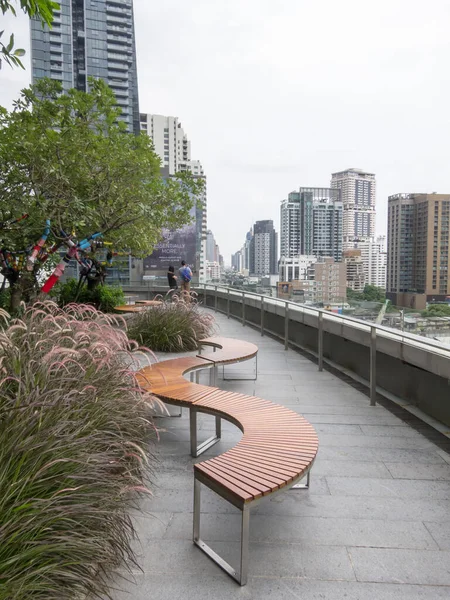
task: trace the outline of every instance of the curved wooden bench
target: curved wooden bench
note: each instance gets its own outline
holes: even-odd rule
[[[198,355],[208,359],[214,362],[214,367],[211,372],[212,376],[210,380],[211,385],[217,385],[217,374],[218,366],[224,366],[228,364],[234,364],[256,358],[256,374],[254,379],[257,379],[257,355],[258,349],[256,345],[252,343],[236,339],[217,337],[203,338],[199,343],[200,350]],[[214,347],[213,353],[206,354],[202,353],[202,346]]]
[[[145,305],[139,305],[133,304],[135,305],[121,305],[114,307],[114,310],[118,312],[129,313],[135,313],[140,312],[145,309]]]
[[[247,583],[250,509],[266,497],[289,488],[308,488],[310,471],[318,450],[318,437],[312,425],[302,416],[282,406],[257,397],[221,390],[217,388],[186,381],[183,374],[202,367],[208,359],[202,356],[184,357],[158,363],[159,374],[151,373],[155,366],[143,368],[138,374],[140,384],[167,402],[189,407],[191,418],[191,448],[197,413],[201,412],[213,415],[218,419],[225,419],[235,424],[244,434],[237,445],[223,454],[194,465],[194,514],[193,541],[200,548],[225,571],[242,585]],[[200,537],[201,493],[201,484],[205,485],[242,511],[240,568],[238,572],[209,547]],[[227,340],[223,338],[219,346],[226,351]],[[307,475],[306,485],[299,483]],[[230,348],[229,360],[232,352]]]
[[[221,440],[221,418],[216,415],[215,434],[202,442],[198,444],[197,411],[191,409],[193,403],[217,390],[215,386],[207,386],[187,381],[183,375],[204,369],[209,368],[213,376],[210,380],[211,385],[216,382],[217,366],[224,364],[230,364],[251,359],[257,355],[258,347],[254,344],[230,338],[216,337],[218,338],[206,338],[198,343],[200,347],[204,345],[214,347],[217,351],[207,354],[166,360],[141,369],[138,373],[138,380],[141,387],[148,389],[166,403],[188,408],[190,412],[190,435],[191,455],[196,458]]]

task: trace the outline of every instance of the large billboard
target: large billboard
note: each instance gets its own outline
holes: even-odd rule
[[[178,270],[183,259],[194,270],[196,267],[196,239],[197,235],[196,214],[196,207],[194,206],[190,212],[191,222],[179,229],[174,230],[162,229],[162,240],[155,245],[153,253],[144,259],[144,269],[147,274],[160,271],[166,272],[169,266],[172,265]]]

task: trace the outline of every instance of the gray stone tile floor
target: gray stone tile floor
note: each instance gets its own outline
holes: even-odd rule
[[[450,458],[446,450],[434,443],[432,435],[426,435],[382,406],[370,407],[368,397],[341,379],[326,371],[319,373],[314,363],[292,350],[285,351],[280,343],[217,313],[217,334],[253,341],[259,348],[257,381],[225,381],[219,376],[219,387],[272,400],[304,415],[317,429],[320,445],[318,457],[312,472],[310,490],[289,490],[258,505],[251,513],[249,583],[242,589],[192,543],[193,461],[189,455],[189,423],[186,409],[181,418],[162,418],[157,420],[162,435],[156,449],[158,460],[153,497],[141,502],[146,514],[134,517],[139,539],[135,545],[140,568],[115,582],[114,600],[188,599],[294,600],[421,600],[450,598]],[[202,537],[227,560],[235,564],[239,555],[239,511],[204,487],[202,493]],[[220,453],[236,444],[242,433],[232,425],[223,421],[223,440],[196,461]],[[253,377],[254,365],[253,361],[225,368],[226,377]],[[214,428],[214,419],[205,415],[199,418],[199,436],[209,437]]]

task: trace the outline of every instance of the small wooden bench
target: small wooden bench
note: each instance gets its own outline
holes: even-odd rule
[[[193,456],[198,456],[198,448],[196,443],[197,413],[202,412],[216,417],[216,425],[223,418],[235,424],[243,433],[243,437],[237,445],[221,455],[194,465],[194,510],[193,541],[200,548],[225,571],[242,585],[247,583],[250,509],[266,497],[290,488],[308,488],[311,468],[318,450],[318,438],[313,426],[300,415],[282,406],[260,398],[221,390],[216,387],[202,385],[184,380],[183,374],[203,368],[206,362],[217,364],[203,355],[193,357],[183,357],[162,362],[142,370],[138,374],[139,383],[166,402],[190,407],[191,449]],[[201,496],[201,485],[205,485],[242,511],[240,567],[238,572],[202,540],[200,534]],[[219,360],[237,360],[238,345],[231,341],[228,348],[226,338],[222,338],[218,344],[224,352]],[[252,350],[248,348],[242,355],[251,357]],[[299,483],[306,475],[306,484]],[[208,345],[214,345],[213,338]]]

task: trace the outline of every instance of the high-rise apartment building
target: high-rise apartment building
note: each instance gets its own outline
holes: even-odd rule
[[[358,247],[361,251],[361,256],[364,268],[365,276],[365,280],[367,284],[386,289],[387,258],[386,241],[386,236],[378,236],[376,239],[365,242],[358,243]]]
[[[363,292],[366,284],[365,267],[362,258],[360,249],[349,249],[344,251],[343,256],[346,269],[346,273],[347,287],[356,292]]]
[[[153,142],[155,151],[160,157],[162,162],[162,166],[168,168],[171,176],[182,170],[182,166],[191,161],[191,154],[190,143],[177,117],[159,115],[155,114],[140,114],[140,129],[149,135]]]
[[[328,188],[300,188],[298,192],[291,192],[286,200],[281,201],[280,253],[281,257],[290,258],[300,255],[309,255],[333,257],[336,261],[340,261],[342,257],[343,204],[340,200],[340,190]]]
[[[211,230],[207,230],[206,235],[206,261],[211,262],[218,262],[217,244],[216,244],[214,236]]]
[[[416,305],[415,294],[424,295],[425,301],[445,301],[450,294],[450,283],[449,279],[450,267],[449,242],[450,212],[450,194],[442,194],[411,193],[390,196],[388,200],[388,248],[387,271],[387,297],[396,305]]]
[[[250,242],[250,268],[249,266],[250,275],[261,276],[265,276],[277,273],[277,235],[274,228],[272,220],[264,220],[256,222],[253,228],[253,236]]]
[[[343,204],[343,250],[357,248],[359,243],[371,240],[375,235],[375,214],[376,186],[375,175],[356,168],[351,168],[344,171],[332,174],[331,187],[340,190],[341,194],[341,200]]]
[[[54,20],[52,29],[42,26],[39,20],[31,18],[31,39],[32,81],[47,77],[61,82],[64,90],[75,88],[82,91],[89,91],[88,77],[100,78],[107,82],[114,92],[118,106],[123,110],[119,119],[125,122],[129,132],[138,133],[140,129],[133,7],[133,0],[59,0],[60,10],[54,12]]]
[[[242,253],[241,249],[235,253],[231,255],[231,265],[232,269],[236,272],[241,272],[243,268]]]

